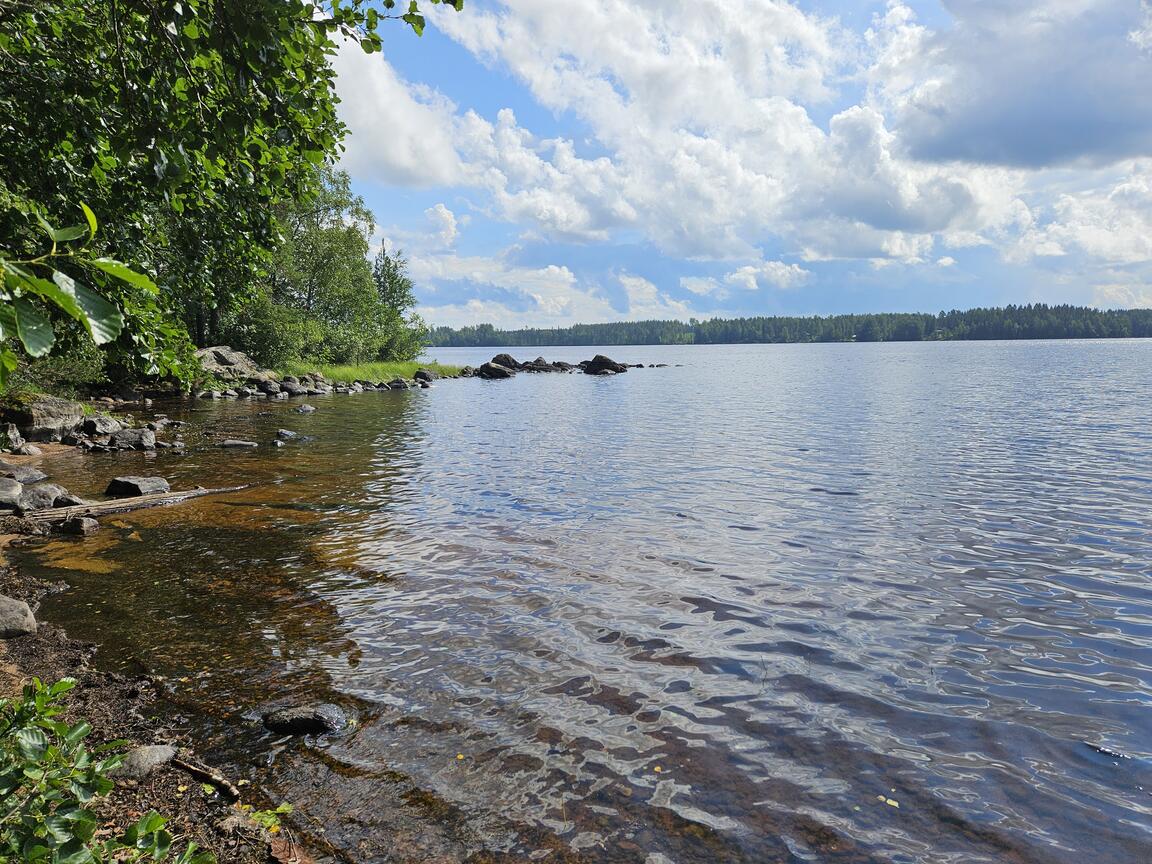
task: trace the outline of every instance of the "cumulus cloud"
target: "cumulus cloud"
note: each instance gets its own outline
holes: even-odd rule
[[[892,2],[886,14],[878,18],[869,38],[883,53],[871,76],[872,92],[903,136],[912,155],[923,160],[986,163],[1036,168],[1082,160],[1102,164],[1152,151],[1152,70],[1142,49],[1148,46],[1148,10],[1129,0],[1039,0],[1023,3],[1012,0],[948,0],[945,5],[953,20],[949,27],[933,32],[917,24],[909,7]]]
[[[456,108],[451,102],[428,87],[403,80],[389,63],[378,54],[368,55],[352,43],[346,42],[340,45],[333,59],[341,101],[338,108],[340,117],[350,130],[340,164],[357,179],[404,186],[449,185],[463,180],[463,168],[459,155],[452,143]]]
[[[438,245],[444,247],[451,247],[454,243],[458,234],[458,221],[456,215],[441,202],[423,211],[432,226],[432,233]]]
[[[807,281],[811,272],[796,264],[789,264],[779,261],[765,261],[757,264],[743,266],[725,276],[725,283],[749,291],[754,291],[764,288],[789,289],[797,287]]]
[[[944,0],[949,18],[934,28],[919,22],[910,1],[892,0],[863,33],[782,0],[733,5],[723,0],[494,0],[463,15],[431,11],[431,20],[472,55],[512,76],[537,103],[580,130],[580,136],[536,134],[508,107],[485,116],[403,79],[385,59],[342,48],[337,58],[343,117],[352,130],[344,163],[358,178],[393,184],[455,187],[477,216],[513,224],[527,237],[578,244],[645,242],[667,257],[693,260],[692,271],[713,274],[680,278],[681,295],[713,301],[759,292],[805,289],[819,283],[819,261],[857,261],[873,268],[899,264],[937,274],[957,262],[948,252],[978,246],[994,247],[1008,263],[1137,264],[1152,256],[1152,205],[1147,158],[1152,146],[1152,8],[1147,0]],[[464,259],[453,252],[460,221],[443,203],[426,210],[432,230],[420,264],[430,284],[468,282],[505,294],[438,307],[444,316],[490,314],[504,323],[617,319],[645,309],[653,317],[688,317],[694,310],[640,277],[604,270],[604,287],[578,279],[561,259],[549,268],[526,269],[509,264],[510,255]],[[1086,278],[1083,286],[1127,283]],[[806,264],[765,260],[771,254]]]

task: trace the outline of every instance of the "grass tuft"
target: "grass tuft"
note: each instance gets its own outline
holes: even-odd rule
[[[280,375],[302,375],[320,371],[329,381],[338,382],[367,381],[375,383],[386,382],[398,377],[411,379],[416,371],[422,368],[436,372],[443,376],[459,374],[461,367],[430,362],[379,362],[350,365],[329,365],[300,362],[287,363],[277,370]]]

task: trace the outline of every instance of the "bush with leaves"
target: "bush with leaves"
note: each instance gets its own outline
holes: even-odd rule
[[[173,837],[165,828],[166,819],[150,812],[120,836],[96,840],[99,823],[90,805],[114,787],[108,774],[122,763],[121,755],[102,755],[124,744],[118,741],[88,751],[83,742],[92,729],[84,720],[71,725],[60,719],[64,711],[61,699],[77,682],[68,678],[49,686],[34,678],[19,699],[0,699],[0,861],[22,861],[31,864],[103,864],[109,862],[169,861],[173,864],[214,864],[213,855],[197,851],[194,844],[172,855]]]
[[[64,228],[53,227],[37,204],[13,194],[0,181],[0,215],[24,218],[12,222],[16,229],[0,240],[0,383],[1,390],[19,364],[18,347],[33,359],[48,356],[56,342],[54,319],[71,321],[98,346],[126,340],[121,353],[140,375],[186,377],[190,351],[181,327],[171,322],[159,306],[158,288],[150,277],[113,258],[92,254],[91,247],[98,229],[96,216],[86,204],[80,204],[84,222]],[[122,308],[108,299],[109,295],[119,296]],[[125,327],[125,315],[137,325],[129,329]]]

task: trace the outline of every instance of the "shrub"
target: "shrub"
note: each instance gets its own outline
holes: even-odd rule
[[[0,861],[22,861],[31,864],[104,864],[110,862],[168,861],[172,864],[215,864],[214,855],[197,851],[194,844],[169,858],[173,841],[162,816],[151,812],[118,837],[96,839],[98,821],[89,805],[114,787],[108,773],[122,763],[121,755],[97,756],[123,745],[119,741],[89,750],[83,745],[92,728],[84,720],[71,725],[59,719],[64,710],[61,699],[77,682],[67,678],[48,687],[35,678],[23,691],[21,699],[0,699]]]

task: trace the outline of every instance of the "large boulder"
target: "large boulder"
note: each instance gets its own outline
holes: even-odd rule
[[[49,396],[38,395],[4,407],[0,420],[14,424],[25,439],[32,441],[58,441],[65,435],[73,431],[84,419],[84,409],[81,404],[70,400]],[[9,441],[8,447],[18,446]]]
[[[480,366],[476,373],[477,377],[490,380],[494,380],[511,378],[515,375],[515,371],[511,368],[492,362],[486,362]]]
[[[50,483],[42,483],[25,487],[19,499],[19,508],[24,511],[32,511],[49,509],[57,506],[57,499],[69,497],[70,493],[64,487]]]
[[[166,478],[158,477],[124,476],[112,479],[104,493],[108,496],[114,498],[122,498],[135,497],[148,494],[163,493],[170,491],[170,486]]]
[[[112,434],[109,441],[110,446],[121,449],[142,450],[152,450],[156,448],[156,438],[154,430],[145,429],[122,429]]]
[[[9,422],[0,424],[0,448],[14,450],[19,448],[24,445],[25,441],[18,428],[14,423]]]
[[[285,735],[317,735],[330,734],[344,729],[348,724],[347,714],[338,706],[328,703],[284,708],[267,713],[262,717],[264,726],[272,732]]]
[[[29,465],[17,465],[0,460],[0,477],[9,478],[25,485],[47,479],[48,475],[39,469]]]
[[[24,487],[22,483],[12,478],[4,477],[0,479],[0,510],[16,510],[21,509],[20,501],[24,491]]]
[[[280,383],[280,392],[286,393],[290,396],[304,396],[309,395],[310,388],[294,381],[285,381]]]
[[[509,354],[505,353],[501,353],[493,357],[490,362],[492,363],[514,371],[518,371],[522,365]]]
[[[228,381],[260,379],[268,374],[247,355],[228,346],[215,346],[201,349],[195,352],[203,372]]]
[[[418,381],[427,381],[429,382],[440,379],[440,375],[436,371],[420,368],[414,374],[414,379]]]
[[[581,367],[586,374],[597,375],[601,375],[611,373],[619,374],[627,371],[628,365],[618,363],[603,355],[597,355],[590,361],[585,361],[580,364]]]
[[[82,424],[81,428],[84,433],[88,435],[109,435],[123,430],[123,424],[113,418],[105,416],[96,416],[85,419]]]
[[[25,635],[30,635],[37,632],[37,623],[30,608],[27,603],[0,594],[0,638],[7,639]]]

